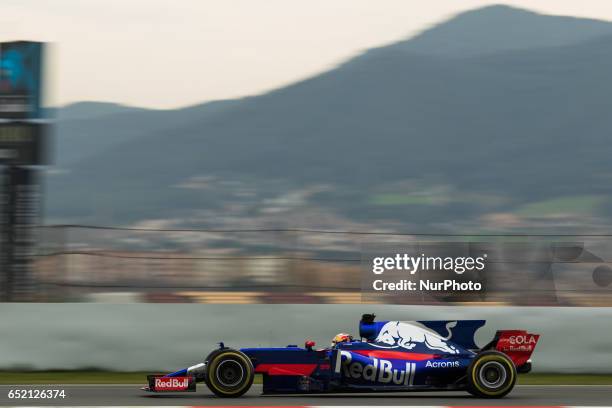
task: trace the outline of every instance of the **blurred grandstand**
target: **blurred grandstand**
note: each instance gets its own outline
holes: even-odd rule
[[[365,231],[329,231],[296,229],[198,230],[121,228],[74,225],[37,227],[40,244],[34,262],[32,281],[35,289],[29,301],[161,302],[192,303],[374,303],[401,304],[475,303],[482,304],[612,306],[612,271],[607,265],[609,261],[596,255],[610,252],[612,237],[605,235],[454,235],[436,235]],[[442,241],[521,242],[528,246],[537,243],[555,243],[558,253],[553,262],[526,253],[523,259],[488,259],[502,266],[487,271],[488,292],[480,297],[444,294],[434,297],[428,294],[362,296],[361,283],[363,248],[372,243],[401,245],[412,245],[416,242],[437,242]]]

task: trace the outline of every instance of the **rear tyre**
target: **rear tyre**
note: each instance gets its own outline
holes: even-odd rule
[[[468,386],[467,389],[472,395],[483,398],[500,398],[508,394],[513,388],[516,382],[517,375],[515,366],[512,360],[506,354],[496,351],[486,351],[476,356],[468,368],[467,375]]]
[[[205,381],[209,389],[216,395],[220,397],[239,397],[249,390],[254,380],[254,369],[251,360],[243,353],[239,351],[231,349],[223,349],[211,354],[207,363]]]

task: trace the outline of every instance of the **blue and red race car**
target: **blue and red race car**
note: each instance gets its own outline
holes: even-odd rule
[[[166,375],[149,375],[146,390],[153,392],[178,391],[195,391],[196,382],[203,381],[213,393],[220,397],[239,397],[249,390],[257,373],[263,376],[263,394],[287,394],[459,390],[465,390],[478,397],[499,398],[509,393],[515,384],[518,373],[525,373],[531,370],[531,356],[540,336],[523,330],[499,330],[488,344],[479,349],[474,341],[474,332],[485,324],[485,320],[429,321],[376,321],[373,314],[362,315],[359,328],[360,340],[349,339],[323,349],[314,349],[314,342],[307,341],[304,348],[290,345],[282,348],[245,348],[238,350],[227,348],[220,342],[220,348],[210,353],[204,362]]]

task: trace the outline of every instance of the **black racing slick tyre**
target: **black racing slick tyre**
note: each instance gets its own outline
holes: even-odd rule
[[[253,365],[248,356],[241,352],[236,350],[225,348],[212,353],[207,361],[206,370],[205,381],[208,387],[216,396],[229,398],[241,396],[250,389],[254,379],[254,370]]]
[[[517,374],[515,366],[513,362],[508,356],[503,353],[495,351],[486,351],[477,355],[468,367],[467,376],[468,390],[472,395],[483,398],[500,398],[508,394],[513,388],[516,382]]]

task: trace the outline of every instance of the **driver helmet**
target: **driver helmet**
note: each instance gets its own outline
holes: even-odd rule
[[[343,333],[338,333],[333,339],[331,344],[332,346],[333,347],[340,343],[347,342],[351,342],[353,341],[353,337],[349,334]]]

